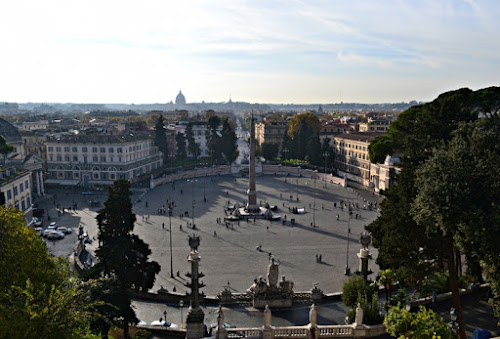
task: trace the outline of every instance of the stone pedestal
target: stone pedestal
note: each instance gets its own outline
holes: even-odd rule
[[[191,339],[196,339],[201,338],[205,336],[204,329],[204,314],[200,307],[194,309],[190,307],[188,313],[186,323],[186,338]]]
[[[357,253],[357,255],[360,260],[359,270],[361,273],[364,279],[367,280],[368,272],[368,262],[371,258],[371,255],[368,248],[361,248],[359,253]]]
[[[311,292],[311,298],[313,303],[319,303],[322,301],[323,295],[323,291],[320,289],[319,288],[317,284],[314,284],[313,287],[310,292]]]
[[[291,307],[292,305],[292,299],[290,294],[290,296],[286,296],[274,295],[270,294],[272,295],[260,296],[255,296],[253,299],[253,306],[256,308],[264,308],[268,306],[272,308],[278,308]]]

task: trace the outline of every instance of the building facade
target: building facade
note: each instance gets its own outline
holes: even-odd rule
[[[384,133],[368,132],[353,132],[338,135],[333,137],[331,144],[335,150],[335,159],[334,164],[338,175],[345,176],[350,180],[358,182],[367,187],[373,187],[373,182],[371,181],[370,170],[372,165],[369,159],[368,148],[371,141],[377,136]]]
[[[32,187],[31,172],[26,170],[18,170],[14,167],[10,168],[0,168],[0,191],[3,195],[5,200],[4,206],[8,208],[15,208],[24,213],[26,217],[30,215],[32,210],[32,197],[31,193]]]
[[[361,132],[381,132],[383,133],[387,131],[390,126],[391,122],[390,120],[373,120],[369,119],[369,121],[365,123],[359,123],[358,128],[360,133]]]
[[[148,133],[129,134],[118,135],[64,135],[48,138],[46,143],[47,153],[47,164],[48,178],[47,183],[54,183],[66,185],[79,185],[85,187],[92,185],[108,185],[119,179],[125,179],[132,182],[142,175],[151,173],[163,166],[162,154],[154,144],[153,137]]]
[[[264,119],[264,121],[255,124],[255,139],[258,146],[262,146],[264,142],[268,143],[272,143],[279,144],[280,148],[283,141],[284,134],[288,129],[288,121],[284,120],[272,120]]]

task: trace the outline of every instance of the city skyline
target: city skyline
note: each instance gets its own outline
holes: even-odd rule
[[[387,1],[380,3],[361,1],[350,3],[327,1],[150,1],[146,3],[127,1],[84,2],[50,1],[39,2],[27,0],[0,4],[3,17],[0,23],[0,42],[4,47],[0,59],[0,101],[20,102],[133,103],[137,104],[174,102],[180,89],[188,102],[221,102],[229,100],[256,103],[289,103],[300,104],[349,102],[370,103],[430,101],[443,92],[463,87],[475,89],[497,85],[500,74],[497,66],[500,42],[495,38],[500,26],[495,17],[500,8],[500,3],[493,1]]]

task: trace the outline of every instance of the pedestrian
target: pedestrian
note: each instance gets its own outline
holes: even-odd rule
[[[318,259],[321,264],[322,261],[322,256],[320,253]]]
[[[162,229],[166,228],[165,227],[165,224],[163,222],[162,224]]]
[[[339,220],[339,214],[337,214],[336,217],[337,220]]]
[[[217,237],[217,234],[215,230],[214,233],[214,237]]]

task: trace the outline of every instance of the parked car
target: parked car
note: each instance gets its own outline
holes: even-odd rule
[[[43,236],[47,238],[48,239],[63,239],[65,236],[65,234],[59,231],[55,230],[48,229],[43,232]]]
[[[43,227],[35,227],[34,230],[38,235],[42,235],[43,229]]]
[[[43,225],[43,221],[36,217],[33,217],[32,222],[34,225],[38,227]]]
[[[65,234],[70,234],[72,233],[72,229],[67,227],[61,226],[59,226],[55,229],[58,231],[60,231],[64,233]]]
[[[57,223],[55,222],[51,222],[47,228],[50,230],[55,230],[57,227]]]
[[[174,323],[168,322],[168,320],[166,324],[164,320],[158,321],[160,320],[155,320],[149,324],[152,326],[164,326],[172,328],[179,328],[179,325]]]

